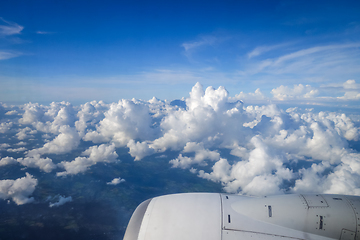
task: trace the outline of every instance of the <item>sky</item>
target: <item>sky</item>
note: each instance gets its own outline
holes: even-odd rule
[[[188,96],[189,90],[198,82],[205,86],[225,86],[232,98],[238,95],[249,101],[267,103],[295,102],[299,104],[310,104],[346,107],[356,107],[360,98],[360,13],[360,3],[356,1],[152,1],[15,1],[0,2],[0,101],[9,104],[23,104],[31,101],[47,104],[52,102],[67,101],[77,105],[93,100],[109,102],[132,98],[148,100],[155,96],[160,99],[174,100]]]
[[[1,1],[0,8],[0,168],[17,168],[19,175],[0,179],[0,198],[19,205],[44,200],[34,199],[33,194],[45,178],[64,179],[77,175],[85,175],[101,164],[122,164],[118,152],[123,150],[135,161],[166,159],[166,167],[188,171],[198,177],[221,184],[224,192],[258,196],[274,194],[312,192],[360,195],[360,78],[360,1],[204,1],[152,1]],[[77,196],[63,195],[48,207],[54,207],[77,200]],[[122,176],[116,176],[103,184],[121,186],[131,183]]]

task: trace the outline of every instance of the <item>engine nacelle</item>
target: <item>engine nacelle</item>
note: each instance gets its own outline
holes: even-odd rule
[[[349,240],[360,240],[360,197],[343,195],[311,194],[297,194],[272,196],[259,198],[235,195],[210,193],[187,193],[161,196],[147,200],[140,204],[132,215],[123,240],[235,240],[250,239],[255,240],[280,239],[284,240],[291,239],[328,240],[332,239]]]

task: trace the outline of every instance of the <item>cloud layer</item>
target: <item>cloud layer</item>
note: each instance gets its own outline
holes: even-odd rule
[[[48,174],[54,173],[57,177],[66,177],[70,175],[84,174],[98,163],[121,163],[115,150],[125,147],[136,162],[157,153],[167,157],[167,151],[175,152],[178,157],[168,159],[168,167],[186,169],[201,178],[221,183],[226,192],[253,195],[263,195],[294,192],[315,192],[353,194],[360,195],[360,156],[359,149],[350,148],[350,143],[359,141],[360,130],[357,123],[344,114],[335,112],[316,112],[306,109],[291,108],[283,110],[273,104],[263,105],[245,105],[246,97],[263,96],[258,89],[254,95],[243,93],[231,98],[224,87],[204,89],[198,82],[192,89],[188,98],[172,102],[164,101],[154,98],[148,101],[132,99],[109,104],[93,101],[77,107],[65,102],[53,103],[48,106],[30,103],[19,107],[2,106],[5,113],[10,112],[15,114],[4,114],[1,120],[1,131],[19,142],[13,144],[1,143],[0,148],[3,154],[10,153],[18,155],[4,156],[0,159],[0,168],[14,163],[26,168],[36,168]],[[26,177],[14,180],[1,180],[1,198],[14,200],[18,205],[33,201],[30,197],[38,181],[32,176],[26,173]],[[274,96],[279,99],[304,98],[312,98],[316,96],[316,89],[299,84],[291,88],[282,86],[273,90]],[[52,156],[76,153],[81,142],[90,145],[75,158],[53,161]],[[342,87],[349,92],[359,90],[355,81],[349,80]],[[38,146],[28,147],[28,143],[39,138],[44,143]],[[106,184],[117,185],[125,180],[119,177]]]

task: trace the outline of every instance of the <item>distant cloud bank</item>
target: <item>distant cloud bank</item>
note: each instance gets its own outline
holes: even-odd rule
[[[199,82],[192,89],[188,98],[172,103],[154,98],[148,101],[123,99],[117,102],[107,104],[101,101],[92,101],[77,107],[65,102],[52,103],[48,106],[32,103],[17,107],[3,104],[0,108],[0,132],[18,140],[15,144],[1,143],[0,150],[4,152],[15,152],[23,157],[3,156],[0,160],[0,167],[14,163],[26,168],[37,168],[48,174],[56,171],[56,177],[66,177],[70,175],[84,174],[98,163],[121,164],[115,149],[122,147],[128,148],[129,154],[137,161],[156,153],[165,154],[166,150],[177,151],[179,156],[169,159],[169,167],[187,169],[198,177],[221,183],[226,192],[251,195],[264,195],[295,192],[313,192],[351,194],[360,195],[360,152],[351,148],[349,142],[358,142],[360,134],[360,129],[357,123],[343,113],[331,112],[317,112],[295,108],[290,108],[285,111],[273,104],[261,105],[245,105],[246,99],[265,99],[259,88],[254,94],[242,93],[231,98],[224,87],[204,89]],[[14,180],[0,180],[0,199],[11,199],[17,204],[29,203],[35,199],[30,197],[37,184],[37,180],[27,172],[25,177]],[[281,86],[272,91],[274,98],[280,100],[317,98],[319,92],[315,88],[299,84],[292,88]],[[93,144],[78,156],[69,161],[54,162],[48,155],[53,154],[59,155],[73,153],[82,142],[87,142]],[[354,80],[347,80],[340,88],[344,89],[344,97],[358,99],[359,87]],[[26,142],[41,137],[43,145],[28,147]],[[60,197],[58,202],[49,205],[58,206],[73,199]],[[115,177],[108,185],[116,185],[126,180]],[[229,154],[222,153],[221,149],[226,149]],[[209,170],[205,171],[204,166],[210,166]]]

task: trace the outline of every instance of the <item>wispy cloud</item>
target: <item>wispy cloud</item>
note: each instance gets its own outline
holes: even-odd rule
[[[196,41],[186,42],[181,45],[184,49],[184,55],[190,60],[192,60],[192,54],[197,51],[201,48],[208,46],[211,46],[218,42],[219,40],[217,37],[213,36],[204,36],[202,37]]]
[[[262,73],[275,75],[288,74],[297,74],[297,76],[303,76],[307,74],[308,77],[312,77],[317,75],[326,76],[330,76],[334,74],[355,73],[359,73],[360,71],[359,65],[360,57],[360,42],[354,43],[320,46],[303,49],[271,58],[258,60],[254,59],[245,66],[241,73],[244,75],[252,75]],[[258,56],[264,52],[272,50],[272,46],[268,48],[255,48],[255,50],[248,54],[248,57]]]
[[[19,24],[13,22],[7,21],[0,17],[0,39],[2,39],[6,42],[10,43],[11,44],[17,44],[25,42],[21,39],[17,37],[13,37],[13,35],[17,35],[22,33],[21,32],[24,28],[25,27],[19,25]],[[22,53],[18,51],[14,51],[6,49],[0,49],[0,61],[3,60],[14,58],[19,56],[23,54]]]
[[[282,43],[284,44],[280,44],[268,46],[259,46],[257,47],[253,50],[247,54],[249,59],[253,57],[259,56],[267,52],[279,49],[280,48],[282,48],[291,44],[292,43]]]
[[[213,36],[204,36],[206,37],[202,37],[200,40],[196,41],[183,43],[182,46],[185,50],[187,52],[193,50],[202,46],[208,46],[214,44],[217,40],[217,38]]]
[[[11,35],[20,34],[24,27],[18,24],[13,22],[7,21],[0,17],[0,21],[1,21],[6,24],[4,25],[0,25],[0,36],[7,36]]]
[[[54,32],[42,31],[38,31],[35,33],[42,35],[47,35],[54,34]]]
[[[19,52],[2,51],[0,51],[0,52],[0,60],[4,60],[17,57],[23,54]]]

